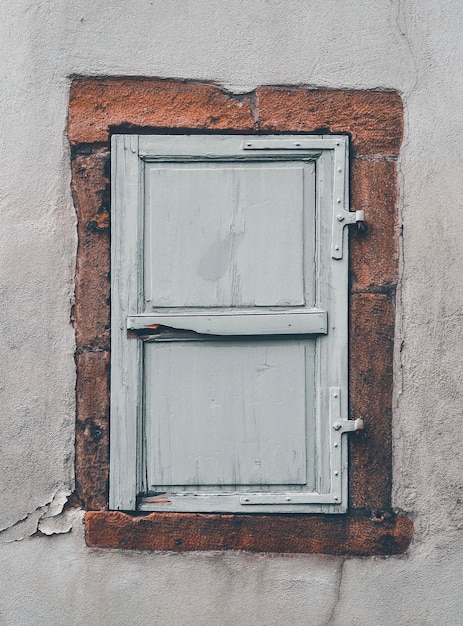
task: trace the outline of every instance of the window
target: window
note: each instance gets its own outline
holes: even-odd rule
[[[348,283],[347,224],[355,221],[356,214],[348,211],[348,138],[344,136],[116,135],[112,139],[112,323],[110,508],[122,510],[255,513],[345,512],[347,507],[347,447],[345,434],[361,424],[348,419],[347,309]]]
[[[218,86],[181,80],[81,77],[71,81],[68,130],[72,161],[72,192],[77,215],[78,240],[75,299],[72,316],[76,334],[76,500],[85,510],[85,529],[87,545],[102,548],[181,551],[238,549],[255,551],[338,554],[364,556],[397,554],[405,552],[413,535],[413,524],[405,515],[397,515],[391,505],[392,466],[391,439],[394,310],[398,245],[397,210],[397,160],[403,134],[403,106],[399,95],[391,91],[340,90],[262,86],[247,94],[234,95]],[[192,134],[233,133],[263,139],[259,133],[279,133],[279,139],[294,133],[315,140],[320,134],[349,136],[351,208],[367,210],[367,234],[351,228],[349,239],[349,418],[365,418],[365,428],[349,438],[349,485],[347,515],[278,514],[267,505],[263,513],[244,514],[249,508],[240,509],[240,514],[175,512],[168,508],[153,512],[108,511],[109,445],[117,425],[109,432],[110,394],[110,334],[115,334],[110,323],[110,248],[109,219],[114,216],[114,198],[110,199],[110,137],[114,133],[185,133]],[[120,440],[124,440],[125,421],[119,425]]]

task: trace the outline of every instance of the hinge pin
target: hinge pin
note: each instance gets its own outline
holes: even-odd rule
[[[363,210],[359,210],[355,211],[355,219],[357,226],[358,230],[365,230],[365,215]]]

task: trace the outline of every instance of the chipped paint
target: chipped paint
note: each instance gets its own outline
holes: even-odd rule
[[[43,532],[45,534],[51,534],[68,532],[72,529],[72,524],[63,513],[64,507],[71,493],[68,489],[58,489],[48,502],[39,507],[11,526],[0,530],[0,543],[9,543],[15,541],[20,541],[27,537],[34,535],[38,531]]]

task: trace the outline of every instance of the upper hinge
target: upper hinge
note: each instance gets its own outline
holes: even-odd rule
[[[363,210],[349,211],[342,209],[336,213],[333,220],[332,237],[332,247],[331,256],[335,259],[341,259],[343,255],[343,230],[346,225],[356,224],[360,228],[362,227],[365,221],[365,214]]]

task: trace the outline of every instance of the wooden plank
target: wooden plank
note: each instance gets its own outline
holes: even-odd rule
[[[249,342],[224,341],[196,344],[184,343],[145,344],[145,379],[148,477],[150,490],[163,490],[167,486],[192,486],[233,485],[305,485],[307,481],[306,470],[306,404],[313,404],[313,398],[307,398],[306,379],[306,344],[296,341]]]
[[[204,135],[198,136],[176,135],[142,135],[140,139],[140,155],[144,160],[159,159],[167,160],[171,157],[197,157],[212,159],[216,157],[223,158],[229,157],[236,160],[237,156],[243,156],[247,152],[253,152],[246,147],[248,143],[254,143],[261,150],[274,150],[273,146],[268,148],[262,147],[265,142],[277,142],[272,145],[282,142],[292,141],[304,143],[303,150],[295,146],[293,151],[298,154],[298,158],[310,158],[317,159],[322,150],[331,150],[335,148],[338,141],[344,142],[348,139],[342,136],[324,135],[305,136],[301,135],[284,136],[278,135],[268,135],[264,137],[232,135]],[[288,148],[279,148],[283,150],[288,151]]]
[[[333,413],[330,409],[330,389],[340,389],[336,418],[348,419],[347,366],[347,253],[340,259],[330,258],[332,224],[340,207],[348,208],[347,137],[304,137],[312,149],[283,147],[281,136],[260,137],[216,136],[200,137],[176,136],[142,137],[120,136],[113,139],[113,221],[113,315],[112,319],[113,353],[111,436],[111,508],[134,509],[137,490],[147,491],[141,482],[144,445],[140,424],[141,382],[147,371],[140,352],[143,340],[127,337],[127,327],[141,330],[157,325],[208,335],[316,334],[307,344],[316,346],[306,358],[302,379],[292,369],[300,357],[285,358],[285,366],[304,393],[294,390],[295,400],[284,395],[292,383],[283,376],[265,389],[268,396],[277,391],[287,405],[295,407],[305,393],[304,421],[306,462],[297,482],[285,484],[287,493],[297,492],[300,503],[272,504],[271,512],[343,512],[347,505],[347,441],[333,429]],[[151,350],[166,349],[172,356],[161,361],[144,359],[156,384],[146,392],[147,402],[156,414],[167,397],[179,403],[178,373],[189,364],[190,390],[184,401],[189,417],[197,411],[201,421],[209,410],[207,391],[192,383],[196,357],[185,356],[194,350],[211,350],[216,341],[187,346],[187,342],[157,344],[145,342],[145,358]],[[169,502],[143,502],[142,510],[197,510],[270,512],[267,503],[241,504],[243,484],[229,500],[204,484],[193,494],[169,492]],[[255,364],[252,359],[235,368],[226,361],[225,338],[218,349],[224,364],[210,371],[209,358],[199,358],[201,374],[216,375],[223,398],[234,387],[233,404],[241,388],[243,397],[250,397],[257,378],[248,372],[245,383],[239,377]],[[218,427],[210,445],[214,448],[228,437],[226,428],[235,428],[242,435],[252,419],[233,424],[244,412],[236,407],[222,426],[223,438]],[[271,489],[283,498],[285,486],[268,484],[258,487],[268,503]],[[186,418],[185,445],[209,434],[199,427],[192,437]],[[242,149],[245,140],[270,141],[254,152]],[[147,439],[149,464],[160,451],[151,435]],[[164,182],[150,180],[141,188],[144,167]],[[288,455],[288,450],[275,462],[275,480]],[[251,465],[244,462],[242,480],[252,476]],[[187,171],[196,179],[195,168],[205,180],[191,183]],[[197,394],[203,394],[204,411],[198,410]],[[150,196],[147,210],[142,207],[143,191]],[[203,248],[195,258],[188,248]],[[154,421],[147,419],[147,430],[157,427]],[[344,253],[347,249],[347,227],[344,231]],[[298,141],[298,136],[286,137],[284,141]],[[137,139],[144,162],[137,155]],[[212,171],[213,184],[205,184]],[[335,494],[342,502],[333,505]],[[264,306],[279,306],[276,312]],[[253,312],[245,309],[257,305]],[[169,441],[170,432],[162,438]]]
[[[111,240],[111,293],[112,297],[111,318],[111,406],[110,469],[110,509],[131,510],[136,509],[139,443],[139,387],[141,362],[139,340],[127,338],[126,320],[129,312],[137,311],[139,295],[139,276],[136,268],[140,266],[138,241],[140,228],[139,193],[140,178],[138,152],[138,137],[134,135],[117,135],[112,137],[112,199]]]
[[[176,329],[193,331],[200,334],[223,335],[234,335],[327,334],[327,312],[319,309],[293,309],[280,312],[270,311],[261,312],[257,309],[245,311],[241,310],[216,313],[210,310],[202,311],[187,311],[175,314],[171,311],[157,312],[151,315],[146,314],[127,317],[127,328],[131,330],[149,329],[158,326],[162,326]]]
[[[233,493],[228,494],[211,492],[207,494],[203,493],[192,493],[166,492],[156,496],[150,496],[140,499],[138,510],[147,512],[154,511],[189,512],[216,513],[239,513],[243,514],[256,513],[305,513],[310,512],[315,513],[342,512],[341,508],[335,502],[331,494],[307,493],[299,494],[289,490],[286,494],[278,493],[261,494],[249,493],[249,502],[245,501],[248,495]]]
[[[295,306],[304,304],[304,254],[303,227],[304,211],[313,211],[313,205],[304,207],[304,163],[206,163],[149,164],[146,171],[145,291],[147,307]]]

